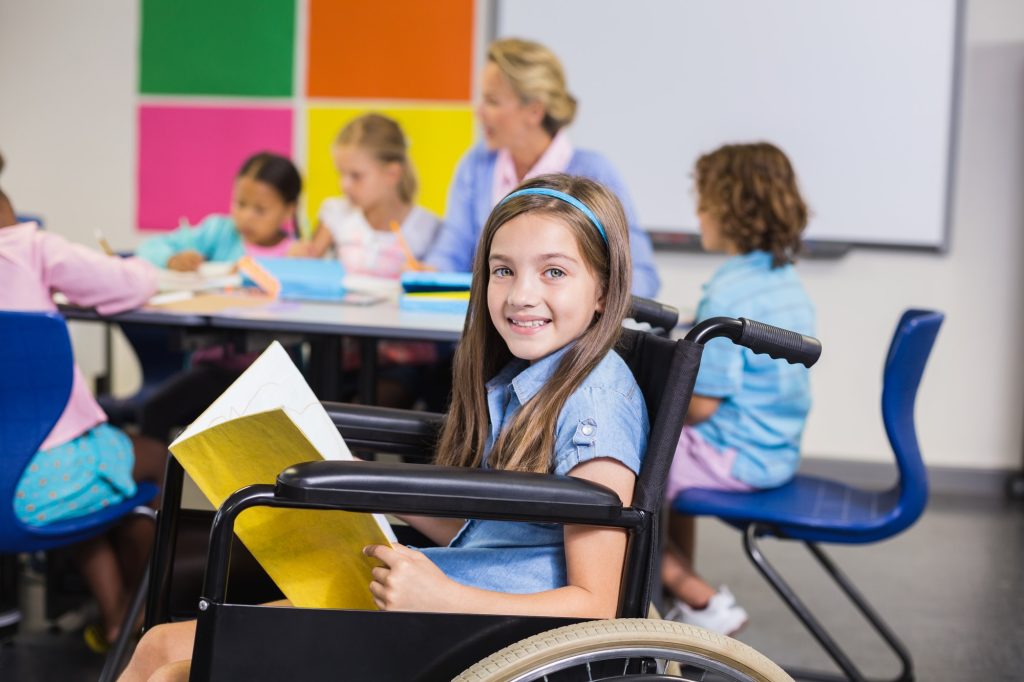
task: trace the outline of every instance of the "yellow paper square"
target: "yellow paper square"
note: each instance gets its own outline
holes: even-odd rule
[[[336,135],[346,123],[364,113],[377,112],[394,118],[402,128],[410,145],[410,157],[419,182],[419,191],[415,202],[442,218],[445,213],[447,194],[457,163],[473,142],[473,112],[469,105],[406,106],[394,105],[384,107],[367,103],[356,103],[343,106],[311,106],[307,112],[306,183],[305,193],[307,226],[314,227],[320,204],[325,198],[342,195],[331,151]]]

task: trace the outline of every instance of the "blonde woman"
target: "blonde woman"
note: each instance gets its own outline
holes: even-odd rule
[[[482,143],[470,149],[460,162],[450,189],[444,223],[436,241],[427,258],[429,264],[446,271],[468,271],[487,216],[500,200],[523,181],[543,174],[563,172],[596,180],[616,194],[624,206],[629,226],[630,249],[633,261],[632,293],[643,296],[655,296],[660,284],[654,265],[650,239],[638,226],[632,204],[621,177],[604,157],[597,152],[575,148],[565,130],[576,114],[576,100],[567,90],[564,72],[560,61],[549,49],[537,43],[508,37],[491,44],[481,78],[482,97],[477,109],[484,136]]]

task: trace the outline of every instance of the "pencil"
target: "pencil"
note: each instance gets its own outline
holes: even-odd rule
[[[407,270],[420,271],[429,270],[433,268],[422,263],[416,258],[404,237],[401,231],[399,223],[394,220],[390,222],[390,229],[396,236],[397,242],[404,254],[406,259],[405,266]]]
[[[95,237],[98,243],[101,248],[108,256],[113,256],[117,254],[111,247],[100,230],[96,228],[95,233]]]

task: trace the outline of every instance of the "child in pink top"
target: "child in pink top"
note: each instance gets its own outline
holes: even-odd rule
[[[22,524],[41,526],[60,520],[91,514],[134,495],[137,481],[161,482],[166,452],[159,443],[143,438],[132,439],[106,423],[108,419],[89,391],[79,368],[75,365],[71,392],[63,413],[23,473],[15,493],[14,510]],[[17,224],[10,201],[0,192],[0,309],[24,311],[56,311],[52,292],[62,292],[72,303],[97,309],[101,314],[111,314],[140,306],[156,291],[156,270],[141,259],[111,257],[71,243],[57,235],[41,231],[35,223]],[[147,524],[123,524],[109,534],[82,543],[75,548],[76,559],[99,604],[103,625],[102,632],[93,631],[93,636],[115,638],[131,592],[143,571],[152,541],[152,528]]]

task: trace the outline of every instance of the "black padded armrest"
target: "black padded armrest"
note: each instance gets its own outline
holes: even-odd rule
[[[623,507],[616,493],[606,487],[574,477],[416,464],[349,461],[320,461],[300,464],[287,469],[278,476],[275,492],[276,497],[307,504],[363,511],[420,514],[458,518],[497,519],[532,521],[555,521],[565,523],[592,523],[616,526],[633,524],[623,519]]]
[[[368,450],[413,456],[426,460],[432,458],[444,416],[436,413],[340,403],[324,402],[323,406],[350,447],[359,450]]]

